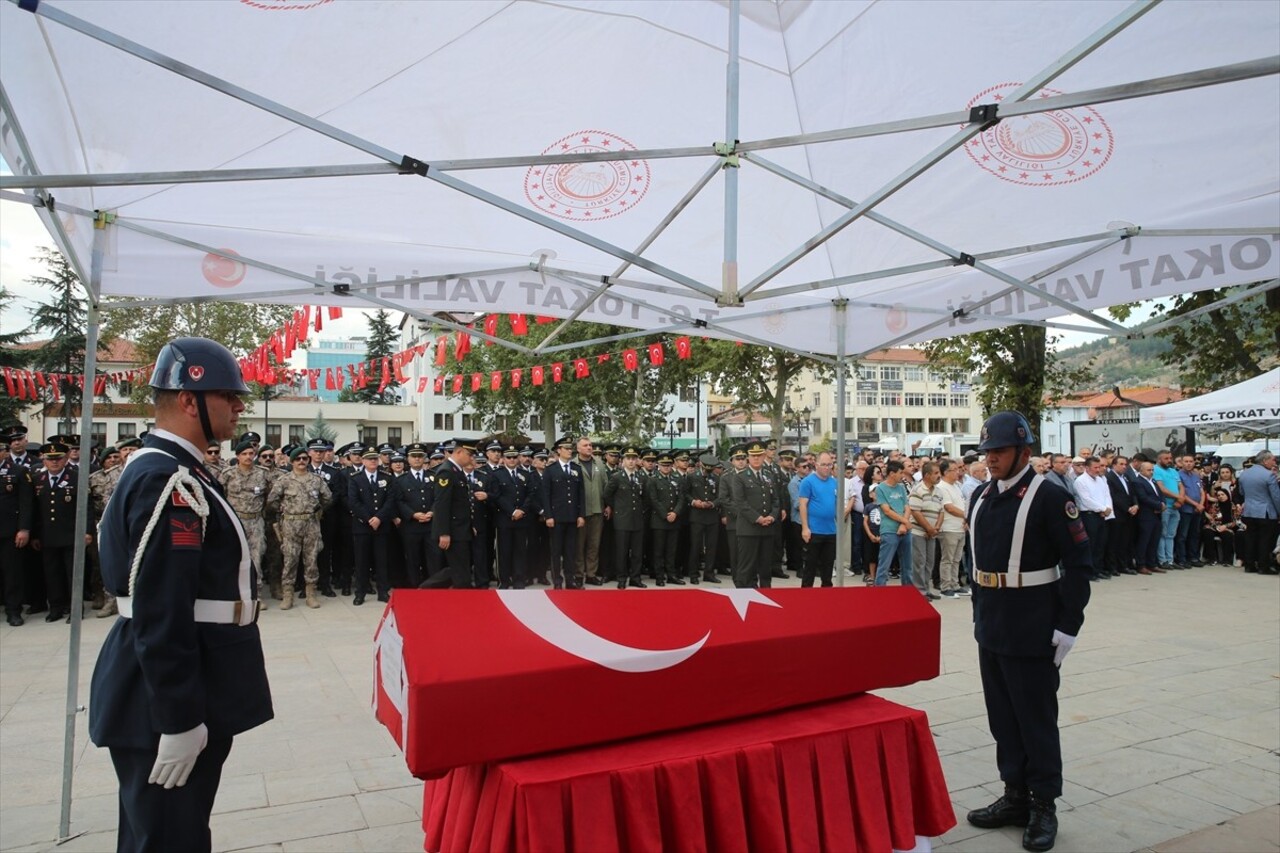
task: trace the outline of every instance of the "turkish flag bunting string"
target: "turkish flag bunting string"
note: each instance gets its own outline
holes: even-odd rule
[[[638,367],[638,352],[634,349],[625,349],[622,354],[624,367],[629,371],[635,371]]]
[[[652,365],[658,366],[664,364],[664,349],[662,343],[656,342],[648,345],[648,354],[649,360]]]
[[[518,336],[524,336],[528,334],[528,326],[526,314],[511,314],[510,321],[513,335]]]

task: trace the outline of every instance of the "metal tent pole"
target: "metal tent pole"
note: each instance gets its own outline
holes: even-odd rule
[[[836,517],[836,557],[833,569],[838,586],[845,586],[845,573],[841,561],[847,543],[851,548],[849,527],[844,518],[844,473],[846,461],[846,409],[845,398],[847,381],[846,342],[846,327],[848,299],[834,299],[837,349],[835,366],[836,372],[836,415],[837,419],[836,440],[836,470],[834,476],[837,482]],[[854,564],[850,553],[850,567]]]
[[[106,228],[111,216],[101,212],[95,220],[88,293],[86,341],[80,423],[80,464],[78,468],[74,556],[70,595],[70,627],[64,730],[63,768],[59,830],[58,839],[63,840],[69,838],[75,751],[75,733],[77,717],[81,710],[78,697],[80,654],[86,550],[85,536],[88,531],[90,458],[89,450],[93,418],[96,363],[100,319],[98,307],[106,239]]]
[[[738,235],[739,161],[735,152],[739,129],[740,74],[740,0],[731,0],[729,11],[728,55],[726,73],[726,108],[725,141],[716,147],[724,157],[723,168],[725,177],[724,192],[724,224],[721,303],[727,305],[740,304],[738,293]]]

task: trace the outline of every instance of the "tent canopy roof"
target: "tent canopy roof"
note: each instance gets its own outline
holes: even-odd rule
[[[1235,385],[1192,398],[1140,410],[1139,421],[1141,429],[1181,426],[1190,426],[1198,428],[1235,428],[1270,434],[1280,434],[1280,367]]]
[[[671,329],[834,354],[842,324],[850,354],[1178,292],[1271,280],[1280,275],[1280,59],[1280,5],[1239,0],[1216,3],[898,3],[743,0],[736,55],[730,37],[736,4],[719,2],[353,2],[317,0],[157,3],[42,0],[36,14],[0,3],[0,72],[5,98],[0,150],[17,173],[4,187],[47,190],[57,205],[41,214],[82,273],[90,269],[93,211],[112,211],[100,282],[105,296],[387,305],[423,315],[440,310],[526,312],[656,330]],[[222,181],[230,170],[262,170],[303,180]],[[1137,84],[1040,112],[1017,112],[1123,84]],[[995,126],[969,122],[971,105],[998,107]],[[39,182],[33,175],[98,175],[97,181]],[[736,69],[737,95],[726,97],[726,68]],[[1098,330],[1108,325],[1074,317],[1073,325]],[[1141,82],[1181,75],[1163,87]]]

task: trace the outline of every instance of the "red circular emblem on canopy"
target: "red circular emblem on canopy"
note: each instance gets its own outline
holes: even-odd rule
[[[617,160],[532,166],[527,172],[524,181],[525,194],[534,207],[543,212],[563,219],[582,222],[616,217],[635,207],[646,194],[650,180],[650,169],[646,160]],[[584,130],[564,137],[544,150],[542,154],[570,154],[588,152],[636,151],[632,143],[614,134],[596,130]]]
[[[221,255],[210,253],[206,254],[202,260],[201,269],[203,276],[210,284],[220,288],[229,288],[234,287],[243,281],[247,272],[247,266],[241,261],[233,259],[239,255],[232,250],[220,247],[219,252],[235,257],[225,257]]]
[[[1096,110],[1088,106],[1005,118],[969,141],[964,148],[969,157],[984,170],[1006,181],[1031,186],[1059,186],[1084,180],[1099,171],[1111,158],[1114,148],[1114,137],[1107,123]],[[1001,101],[1020,87],[1020,83],[1003,83],[989,88],[972,98],[968,106]],[[1064,94],[1059,90],[1044,88],[1035,97],[1042,98]]]

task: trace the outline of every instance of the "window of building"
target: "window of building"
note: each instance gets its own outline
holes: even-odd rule
[[[969,427],[970,421],[966,418],[958,418],[954,419],[951,419],[951,431],[954,433],[959,433],[964,434],[969,432]]]
[[[831,427],[831,431],[833,434],[837,432],[838,426],[838,419],[834,417],[830,418]]]
[[[924,432],[924,418],[905,418],[905,427],[907,432],[913,432],[917,433]]]
[[[394,427],[392,428],[388,428],[387,439],[390,443],[397,447],[402,446],[402,428]]]
[[[508,416],[496,416],[494,420],[495,426],[495,431],[498,433],[504,433],[508,431]]]
[[[477,431],[481,431],[480,417],[472,413],[463,412],[461,416],[461,428],[463,432]],[[437,418],[441,417],[437,414]]]
[[[877,432],[878,419],[865,417],[856,419],[857,433],[872,433]]]
[[[950,403],[951,407],[964,408],[969,408],[969,397],[965,394],[954,394],[950,396]]]
[[[857,375],[858,379],[866,381],[873,381],[877,379],[878,371],[876,367],[872,365],[859,365],[857,369]]]
[[[947,431],[947,418],[928,418],[928,432],[933,433],[942,433]]]
[[[900,431],[901,423],[901,418],[881,418],[881,431],[885,433],[896,433]]]
[[[928,396],[928,405],[931,407],[946,407],[948,400],[947,394],[937,393],[930,393]]]
[[[909,366],[905,368],[905,381],[925,381],[925,368],[920,366]]]
[[[899,366],[882,366],[880,369],[880,378],[883,380],[902,380],[902,368]]]
[[[815,392],[813,395],[812,408],[816,409],[821,406],[821,393]]]
[[[895,392],[888,392],[880,394],[881,405],[886,407],[891,406],[898,406],[902,405],[902,394]]]
[[[105,422],[93,422],[91,425],[91,436],[93,443],[100,447],[105,446],[106,442],[107,427]]]
[[[595,421],[596,431],[599,433],[609,433],[613,431],[613,426],[611,417],[605,416],[598,416]]]
[[[132,395],[133,389],[133,383],[126,380],[120,382],[117,386],[117,392],[119,397],[126,399]]]
[[[377,446],[378,442],[378,428],[375,426],[365,426],[363,430],[361,439],[364,446],[368,447],[373,446]],[[451,422],[447,428],[452,428]],[[448,420],[452,420],[451,414]]]
[[[297,424],[290,424],[288,428],[289,443],[295,445],[301,443],[305,440],[305,426]]]
[[[542,429],[543,423],[542,412],[534,412],[529,415],[528,429],[531,431],[538,431]]]
[[[696,401],[698,394],[696,385],[688,385],[680,388],[678,394],[680,402],[692,402]]]
[[[923,407],[925,403],[925,397],[924,393],[909,392],[904,395],[905,399],[905,405],[909,407]]]
[[[858,392],[857,397],[857,405],[873,407],[877,405],[878,400],[878,396],[876,392]]]
[[[943,373],[932,369],[928,371],[928,379],[930,382],[943,383],[947,381]]]
[[[265,429],[264,439],[264,443],[270,445],[274,448],[278,448],[282,446],[283,442],[281,441],[282,429],[280,425],[276,424],[268,424]]]
[[[132,422],[122,422],[118,424],[118,441],[136,437],[136,424]]]

